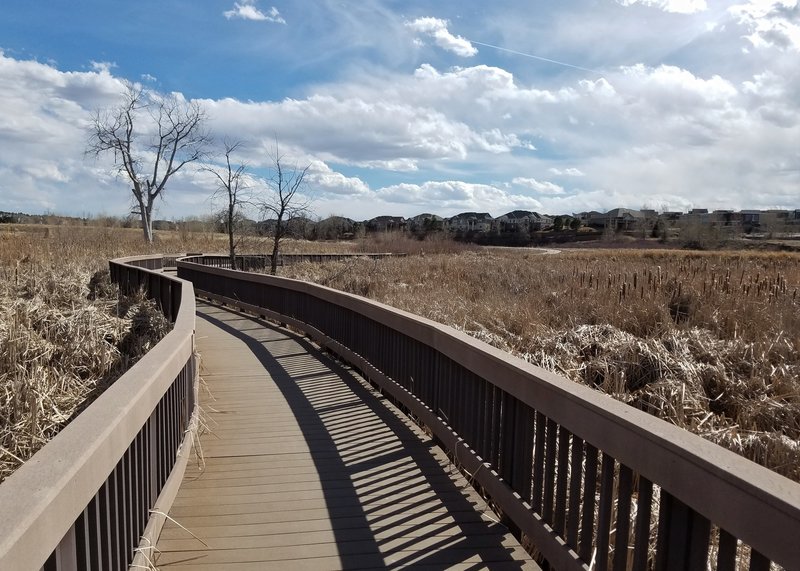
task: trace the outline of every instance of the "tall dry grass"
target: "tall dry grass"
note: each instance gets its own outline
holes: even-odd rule
[[[547,256],[530,251],[483,250],[379,260],[354,260],[323,265],[303,264],[284,268],[284,274],[366,296],[454,327],[573,380],[588,384],[636,407],[699,434],[795,480],[800,482],[800,258],[796,254],[692,253],[673,251],[586,251]]]
[[[174,252],[218,249],[219,236],[201,234],[157,233],[160,242],[152,246],[144,245],[139,231],[115,228],[23,226],[1,225],[0,230],[0,482],[48,441],[167,332],[169,325],[153,304],[140,297],[119,298],[108,277],[107,262],[109,258],[157,251]]]

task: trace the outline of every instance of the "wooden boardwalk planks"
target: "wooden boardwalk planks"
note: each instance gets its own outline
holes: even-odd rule
[[[443,453],[410,421],[386,403],[357,376],[321,354],[304,339],[226,309],[198,303],[197,343],[201,356],[201,374],[209,390],[201,390],[201,401],[210,430],[200,438],[205,466],[190,466],[169,516],[186,529],[168,521],[159,540],[157,564],[160,569],[275,569],[448,568],[537,569],[536,565],[458,473],[451,469]]]

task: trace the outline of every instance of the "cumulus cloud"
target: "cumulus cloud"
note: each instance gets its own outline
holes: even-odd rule
[[[453,35],[448,29],[449,21],[431,17],[422,17],[406,23],[407,27],[418,34],[421,34],[432,37],[436,45],[445,50],[462,57],[471,57],[477,54],[478,50],[474,47],[470,41],[460,36]]]
[[[311,162],[305,180],[309,185],[312,193],[317,193],[343,195],[353,197],[366,196],[370,191],[369,186],[363,181],[357,177],[347,177],[341,173],[334,171],[325,163],[319,160],[315,160]]]
[[[376,195],[379,199],[389,203],[411,204],[421,207],[430,207],[433,203],[437,208],[437,212],[452,213],[458,210],[485,210],[490,208],[494,210],[512,208],[541,208],[541,203],[532,197],[511,194],[505,190],[493,185],[452,180],[450,181],[430,181],[420,184],[398,184],[381,188],[376,191]]]
[[[800,4],[791,0],[779,0],[774,2],[758,0],[733,6],[729,10],[750,33],[746,37],[753,46],[757,48],[775,47],[781,50],[800,51]]]
[[[271,7],[266,13],[259,10],[256,6],[256,0],[243,0],[240,2],[235,2],[233,8],[222,13],[228,19],[242,19],[256,21],[267,21],[282,24],[286,24],[285,20],[281,15],[276,7]]]
[[[280,102],[258,103],[233,100],[204,101],[219,128],[253,138],[289,138],[307,151],[334,162],[384,168],[396,167],[404,171],[415,170],[419,160],[465,160],[472,148],[492,150],[505,148],[515,140],[496,132],[482,134],[471,129],[461,121],[450,118],[441,110],[368,90],[353,95],[318,93],[303,99],[287,99]]]
[[[513,184],[529,188],[540,194],[556,195],[565,193],[565,189],[561,186],[548,181],[540,181],[534,178],[517,177],[511,180]]]
[[[638,3],[647,6],[655,7],[666,12],[684,14],[690,14],[705,11],[708,7],[705,0],[617,0],[619,4],[626,6],[630,6]]]
[[[558,176],[582,177],[586,176],[584,172],[577,168],[571,167],[565,168],[563,169],[555,167],[552,167],[547,170],[553,175]]]
[[[98,73],[110,74],[112,69],[117,67],[117,64],[113,62],[108,62],[100,61],[102,62],[94,61],[90,61],[90,65],[92,70]]]

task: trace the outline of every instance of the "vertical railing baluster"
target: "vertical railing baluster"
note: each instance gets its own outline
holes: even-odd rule
[[[79,516],[74,525],[76,538],[76,557],[79,570],[92,571],[89,542],[90,540],[88,527],[89,517],[89,505]]]
[[[100,559],[102,562],[102,567],[107,570],[112,568],[111,547],[111,511],[109,497],[109,484],[107,480],[100,489],[98,494],[99,500],[99,513],[100,517],[99,521],[100,539]]]
[[[101,549],[100,516],[100,509],[98,496],[95,496],[89,504],[88,517],[88,552],[90,564],[93,570],[104,571],[100,557]]]
[[[631,504],[633,481],[633,474],[631,469],[624,465],[620,465],[617,500],[616,533],[613,563],[613,567],[614,571],[626,571],[628,559],[628,550],[630,535],[630,526]]]
[[[512,485],[513,479],[513,466],[516,429],[516,400],[506,392],[501,392],[502,412],[502,435],[500,445],[498,452],[498,461],[496,465],[501,476],[509,485]]]
[[[615,460],[609,455],[603,452],[602,457],[600,500],[598,515],[596,545],[597,552],[596,569],[599,571],[604,571],[608,568],[608,564],[610,544],[610,537],[611,515],[613,504]]]
[[[671,531],[673,527],[673,499],[669,493],[662,487],[659,502],[659,516],[656,548],[655,571],[660,571],[669,569],[670,558],[675,561],[683,559],[683,546],[678,545],[674,547],[679,549],[681,553],[675,553],[673,558],[670,557],[672,545],[670,543],[671,535]],[[680,513],[679,513],[676,519],[680,519]]]
[[[595,514],[594,509],[595,504],[597,483],[598,450],[593,445],[586,443],[586,450],[585,473],[583,492],[582,513],[580,534],[579,555],[583,561],[588,563],[591,559],[594,534],[594,518]]]
[[[552,526],[553,518],[555,475],[557,453],[556,449],[558,425],[553,420],[548,418],[546,425],[546,437],[545,468],[543,508],[542,516],[544,521]]]
[[[652,482],[642,476],[639,476],[639,481],[637,501],[637,510],[635,528],[635,539],[633,565],[633,569],[645,569],[649,567],[648,562],[651,536],[650,532],[652,512],[653,486]]]
[[[578,549],[578,535],[580,515],[581,486],[582,482],[584,453],[583,448],[583,440],[573,434],[571,446],[570,473],[569,502],[566,526],[566,542],[576,553]]]
[[[534,459],[533,497],[532,506],[533,511],[540,514],[542,513],[542,501],[544,490],[545,445],[546,429],[546,417],[541,413],[537,411],[536,416]]]
[[[569,453],[570,433],[563,426],[559,426],[558,443],[558,459],[556,489],[554,521],[553,525],[554,529],[559,536],[563,537],[565,532],[566,507],[567,499],[567,485],[569,473]]]
[[[710,548],[709,539],[711,528],[710,521],[690,508],[691,513],[690,520],[691,527],[688,536],[689,548],[686,568],[695,571],[705,571],[707,568],[709,549]]]
[[[732,535],[723,529],[719,529],[719,533],[717,557],[717,571],[734,571],[736,568],[736,559],[738,543],[737,539]]]
[[[769,559],[757,551],[753,549],[751,551],[751,555],[749,567],[749,571],[770,571],[770,563]]]

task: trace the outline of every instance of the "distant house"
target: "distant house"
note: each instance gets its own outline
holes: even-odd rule
[[[495,222],[497,230],[504,233],[526,232],[542,230],[553,225],[553,219],[535,212],[520,210],[515,210],[497,218]]]
[[[605,214],[597,211],[583,211],[585,212],[573,213],[573,218],[576,218],[581,221],[582,225],[595,228],[604,228],[606,224]]]
[[[331,216],[316,223],[315,234],[318,239],[327,240],[348,239],[354,236],[356,222],[348,218],[339,216]]]
[[[424,213],[407,219],[407,224],[410,231],[417,232],[423,232],[441,230],[444,225],[444,219],[437,215],[428,213]]]
[[[684,221],[688,223],[707,225],[711,224],[712,220],[712,216],[707,209],[701,208],[693,208],[683,217]]]
[[[760,226],[761,218],[761,210],[742,210],[739,212],[740,216],[742,225],[746,229],[751,229],[756,228]]]
[[[684,217],[684,213],[679,211],[664,211],[659,214],[658,219],[661,222],[671,226],[675,225],[681,221]]]
[[[376,232],[381,232],[401,230],[406,230],[407,221],[404,217],[392,216],[379,216],[366,221],[365,224],[367,231]]]
[[[488,213],[466,212],[454,216],[446,220],[446,226],[449,231],[456,232],[487,232],[492,229],[493,219]]]
[[[711,219],[714,224],[718,226],[730,226],[739,225],[741,221],[737,214],[731,210],[724,210],[716,209],[711,214]]]
[[[616,208],[604,213],[593,211],[577,213],[572,217],[579,219],[583,225],[599,229],[610,228],[616,230],[630,230],[640,226],[647,220],[646,212],[625,208]]]
[[[640,226],[645,220],[645,216],[641,211],[624,208],[616,208],[607,212],[605,216],[607,224],[606,226],[617,230],[630,230]]]

